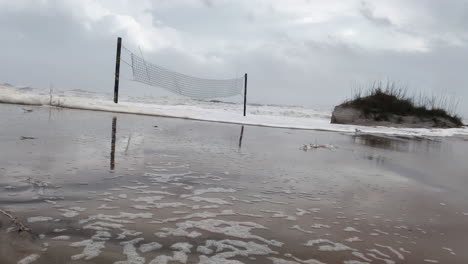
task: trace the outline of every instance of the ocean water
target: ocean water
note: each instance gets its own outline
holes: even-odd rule
[[[181,118],[217,122],[272,127],[317,130],[356,133],[356,131],[363,133],[397,135],[418,137],[423,136],[433,137],[463,135],[468,135],[468,128],[440,129],[410,128],[371,127],[348,125],[330,124],[331,110],[316,109],[297,106],[265,105],[248,105],[246,118],[242,114],[244,105],[237,103],[223,102],[216,100],[207,101],[178,97],[134,97],[130,96],[120,97],[118,104],[113,103],[111,94],[97,93],[82,90],[60,91],[49,92],[48,90],[25,87],[21,88],[4,85],[0,87],[0,103],[13,103],[29,105],[47,105],[57,107],[136,114]]]

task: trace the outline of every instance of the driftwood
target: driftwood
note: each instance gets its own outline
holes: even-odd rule
[[[0,208],[0,213],[6,216],[11,219],[12,222],[16,225],[18,233],[19,232],[30,232],[32,231],[31,228],[28,227],[23,224],[18,218],[14,216],[10,213],[1,209]]]

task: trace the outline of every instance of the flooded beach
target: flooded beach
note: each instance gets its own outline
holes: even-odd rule
[[[466,160],[468,142],[466,137],[414,137],[314,131],[260,127],[80,110],[0,104],[0,208],[15,219],[0,213],[0,263],[41,264],[76,263],[233,263],[313,264],[412,263],[467,263],[468,225],[468,164]],[[18,232],[18,222],[31,230]]]

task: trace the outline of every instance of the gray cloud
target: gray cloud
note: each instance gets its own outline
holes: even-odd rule
[[[367,19],[373,23],[380,26],[393,26],[393,24],[388,17],[381,17],[377,16],[374,12],[374,8],[367,2],[363,1],[359,10],[362,15]]]
[[[463,1],[444,2],[442,7],[437,0],[425,1],[374,1],[372,6],[357,1],[286,1],[246,1],[161,0],[157,1],[137,0],[127,5],[122,1],[8,1],[0,0],[0,81],[48,88],[50,81],[59,89],[80,89],[110,93],[112,86],[116,36],[122,36],[126,47],[138,52],[140,46],[146,59],[166,67],[201,77],[216,78],[239,76],[248,71],[250,83],[249,95],[252,102],[305,105],[315,107],[330,107],[349,96],[353,83],[365,84],[377,80],[391,79],[406,85],[413,91],[434,92],[457,96],[461,99],[460,111],[468,118],[468,77],[465,73],[465,65],[468,60],[467,36],[468,22]],[[152,95],[167,94],[159,89],[132,83],[129,69],[123,66],[122,94]]]

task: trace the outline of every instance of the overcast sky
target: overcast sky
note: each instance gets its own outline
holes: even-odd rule
[[[56,89],[76,89],[112,92],[116,37],[121,36],[126,47],[139,53],[139,46],[146,60],[184,73],[207,78],[230,78],[249,72],[249,97],[251,102],[306,105],[323,108],[336,104],[351,94],[352,86],[365,85],[376,80],[391,80],[406,86],[412,91],[450,95],[460,99],[459,112],[468,118],[468,0],[242,0],[35,0],[0,0],[0,82],[47,88],[51,82]],[[124,69],[122,89],[123,94],[159,94],[160,90],[142,85],[131,85],[129,71]]]

